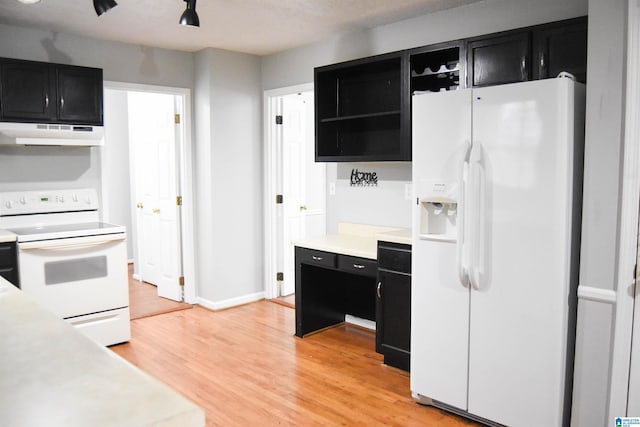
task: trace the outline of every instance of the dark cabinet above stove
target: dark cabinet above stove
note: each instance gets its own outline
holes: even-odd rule
[[[0,58],[0,121],[11,122],[42,123],[63,123],[89,125],[103,125],[103,78],[101,69],[39,62]]]

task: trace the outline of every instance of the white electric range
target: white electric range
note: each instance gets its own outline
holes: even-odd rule
[[[20,288],[33,299],[101,344],[108,345],[124,342],[130,339],[128,280],[125,227],[99,222],[98,199],[97,192],[93,189],[0,192],[0,229],[7,229],[17,235],[18,265]]]

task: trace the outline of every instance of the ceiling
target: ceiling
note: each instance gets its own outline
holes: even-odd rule
[[[68,33],[121,42],[193,52],[210,47],[259,55],[265,55],[323,40],[337,33],[373,27],[436,11],[476,2],[481,0],[200,0],[196,7],[200,20],[200,27],[179,26],[178,21],[186,6],[183,0],[116,0],[118,5],[100,17],[96,15],[91,0],[44,0],[34,5],[26,5],[14,0],[0,0],[0,23],[37,28],[59,33]]]

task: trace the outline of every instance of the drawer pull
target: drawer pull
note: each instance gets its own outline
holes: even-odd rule
[[[357,269],[365,269],[365,265],[359,264],[353,264],[353,267]]]
[[[377,296],[380,300],[381,296],[381,289],[382,283],[380,280],[377,285],[376,294],[377,292]]]
[[[312,259],[318,261],[322,261],[323,259],[323,257],[316,256],[312,256]]]

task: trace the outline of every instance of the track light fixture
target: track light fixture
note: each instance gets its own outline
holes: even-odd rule
[[[182,25],[199,27],[199,18],[196,11],[196,0],[184,0],[187,4],[186,8],[180,18],[179,23]],[[93,0],[93,4],[97,15],[100,16],[117,5],[116,0]],[[29,2],[30,3],[36,2],[41,0],[18,0],[25,3]]]
[[[94,8],[98,16],[99,16],[108,11],[112,8],[116,6],[118,4],[113,0],[93,0],[93,2]]]
[[[179,23],[182,25],[199,27],[199,18],[195,10],[196,6],[196,0],[183,0],[188,4],[185,10],[181,16]]]

